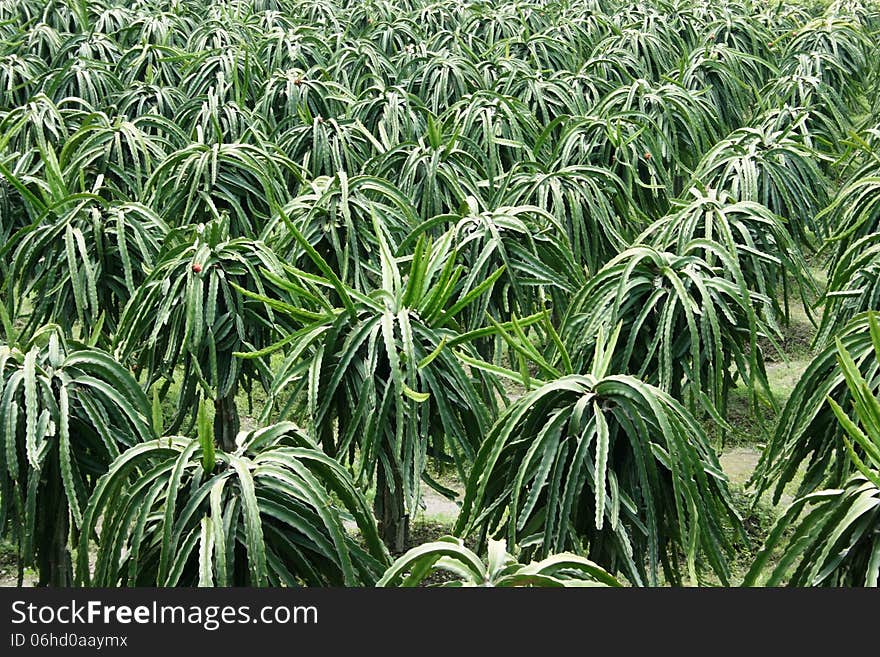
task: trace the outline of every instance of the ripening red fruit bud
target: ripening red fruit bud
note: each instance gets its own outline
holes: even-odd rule
[[[197,263],[196,263],[192,265],[192,271],[197,274],[201,272],[202,268],[201,264]]]

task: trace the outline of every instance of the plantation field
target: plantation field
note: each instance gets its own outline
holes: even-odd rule
[[[53,586],[877,586],[880,560],[880,207],[880,7],[869,0],[716,0],[227,0],[0,0],[0,584]]]

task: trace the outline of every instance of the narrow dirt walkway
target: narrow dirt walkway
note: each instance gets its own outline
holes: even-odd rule
[[[726,451],[720,455],[719,459],[722,469],[729,478],[732,483],[736,484],[745,485],[751,476],[761,456],[761,452],[753,447],[735,447]]]

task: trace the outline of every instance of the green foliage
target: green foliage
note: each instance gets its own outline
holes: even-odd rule
[[[877,586],[880,572],[880,448],[880,401],[841,340],[835,342],[836,356],[846,384],[851,403],[847,403],[847,411],[830,396],[826,399],[842,430],[842,438],[855,471],[839,488],[817,491],[800,497],[787,508],[775,526],[745,579],[745,585],[756,584],[772,551],[781,546],[782,556],[763,581],[770,587],[785,583],[790,586]],[[874,360],[880,362],[880,326],[874,313],[867,315]],[[789,537],[784,531],[793,527]]]
[[[239,435],[236,451],[207,454],[202,444],[212,445],[212,441],[196,441],[180,437],[165,437],[132,447],[117,458],[97,486],[84,515],[77,562],[77,582],[92,586],[349,586],[374,584],[389,561],[367,504],[342,466],[322,453],[307,436],[291,423],[283,423]],[[89,538],[96,534],[101,548],[92,575],[89,562]],[[348,532],[343,521],[349,517],[357,529],[360,542]]]
[[[630,85],[621,86],[605,95],[595,109],[596,113],[601,116],[623,115],[636,111],[646,119],[645,131],[654,135],[652,140],[659,145],[659,156],[669,169],[678,168],[683,174],[693,168],[702,156],[720,137],[713,107],[701,93],[692,91],[678,84],[668,82],[656,85],[646,79],[638,79]]]
[[[816,215],[826,205],[828,182],[817,163],[815,151],[794,135],[795,125],[780,126],[770,117],[754,127],[740,128],[718,143],[704,156],[694,172],[693,183],[729,192],[735,200],[759,203],[788,221],[789,232],[805,245],[811,245],[816,237],[824,234],[823,228],[815,220]]]
[[[554,163],[543,168],[533,164],[521,166],[513,171],[509,177],[509,189],[500,191],[504,199],[516,205],[528,205],[540,207],[553,215],[556,224],[564,229],[571,255],[566,258],[582,265],[588,273],[593,273],[625,247],[640,226],[640,222],[630,221],[637,212],[623,190],[623,181],[604,167],[587,165],[567,166]],[[557,256],[563,263],[567,259]]]
[[[815,285],[799,245],[789,233],[784,221],[760,204],[748,201],[734,201],[727,192],[711,189],[701,190],[691,188],[688,200],[673,212],[655,222],[640,235],[637,241],[652,245],[659,249],[682,254],[689,250],[699,252],[708,263],[724,265],[713,251],[720,245],[734,262],[748,289],[753,291],[770,301],[771,307],[764,306],[764,318],[772,325],[778,317],[787,317],[789,301],[789,277],[793,279],[804,305],[808,305],[808,293],[816,294]],[[705,240],[704,245],[689,249],[699,239]],[[780,297],[786,309],[780,308]]]
[[[97,479],[123,449],[153,436],[148,420],[149,403],[130,373],[103,351],[65,340],[58,326],[48,325],[36,332],[29,341],[0,345],[0,425],[2,432],[0,459],[0,531],[6,536],[15,538],[21,547],[22,565],[36,566],[42,584],[69,585],[68,530],[77,535],[83,526],[83,515]]]
[[[147,206],[131,203],[116,203],[104,205],[96,198],[73,198],[58,207],[58,214],[44,217],[16,232],[4,248],[12,251],[7,285],[18,284],[18,289],[8,289],[9,298],[33,298],[35,302],[27,320],[27,332],[47,322],[56,322],[68,328],[78,323],[84,334],[96,330],[114,331],[124,306],[146,278],[145,271],[153,266],[169,228]]]
[[[184,470],[206,480],[228,470],[241,428],[296,420],[372,501],[380,535],[396,553],[405,547],[407,517],[420,509],[423,484],[455,498],[447,478],[474,479],[473,463],[519,398],[559,382],[594,376],[586,389],[616,378],[640,386],[629,415],[589,404],[579,418],[597,430],[602,416],[616,445],[668,450],[659,411],[677,418],[682,406],[724,443],[738,414],[726,404],[732,389],[773,436],[755,479],[761,491],[785,485],[808,462],[804,493],[843,484],[852,473],[838,420],[823,401],[828,393],[848,412],[848,393],[832,344],[840,337],[873,390],[877,378],[859,314],[877,309],[876,261],[880,64],[873,54],[880,18],[874,0],[750,2],[687,0],[552,2],[545,0],[240,0],[232,1],[0,0],[0,321],[9,347],[3,376],[22,369],[33,348],[42,355],[52,323],[62,353],[113,349],[120,375],[137,381],[137,408],[149,437],[172,434],[199,446]],[[529,534],[509,539],[524,555],[587,551],[636,582],[681,581],[707,565],[725,579],[722,539],[733,523],[714,474],[684,490],[668,471],[683,463],[714,472],[704,439],[685,429],[679,438],[699,453],[678,461],[645,450],[620,517],[630,543],[588,524],[589,506],[547,516],[523,510]],[[797,303],[825,305],[814,347],[822,350],[775,427],[764,421],[778,412],[764,366],[799,328]],[[81,461],[85,478],[47,476],[57,490],[48,580],[59,581],[92,486],[115,455],[110,448]],[[288,575],[269,562],[256,580],[249,574],[254,523],[242,522],[235,582],[373,583],[386,565],[376,553],[343,569],[347,539],[320,558],[338,564],[320,576]],[[212,555],[219,536],[200,515],[177,515],[169,519],[187,533],[176,582],[222,581]],[[34,357],[33,376],[51,381],[45,399],[47,437],[60,433],[60,382],[48,355]],[[558,391],[536,403],[534,426],[556,427],[577,403]],[[146,581],[169,581],[152,544],[122,567]],[[96,546],[109,574],[128,556],[126,528]],[[69,414],[102,436],[120,422],[102,409],[86,417],[70,389]],[[502,508],[472,494],[468,515],[505,523]],[[640,490],[678,500],[679,508],[658,511]],[[510,439],[524,455],[550,433]],[[577,571],[548,564],[547,576],[560,581]],[[559,547],[533,540],[545,532],[566,537]],[[579,500],[596,505],[595,490],[579,483]],[[137,430],[123,428],[113,439],[126,447]],[[249,496],[241,486],[222,503],[239,504]],[[504,578],[519,568],[496,554]],[[0,503],[12,510],[15,494],[0,491]],[[17,493],[28,472],[9,474]],[[159,506],[177,494],[166,490],[152,500]],[[427,474],[433,459],[443,484]],[[521,485],[543,474],[526,469]],[[100,514],[114,515],[112,496]]]
[[[776,72],[772,59],[752,55],[753,50],[729,45],[725,41],[731,39],[731,32],[742,25],[727,25],[722,17],[715,26],[707,28],[717,41],[696,47],[687,57],[680,75],[682,85],[695,92],[703,92],[710,100],[724,128],[731,131],[742,126],[744,117],[748,116],[760,99],[760,92],[769,77]],[[760,40],[757,47],[760,52],[767,47],[766,28],[751,22],[743,31],[743,38]]]
[[[838,340],[874,391],[880,384],[880,365],[874,355],[868,314],[864,313],[854,318],[836,333],[835,342],[825,345],[814,357],[797,382],[777,421],[776,425],[752,478],[758,492],[773,490],[774,501],[778,502],[786,486],[802,473],[802,478],[798,490],[799,496],[815,491],[825,485],[840,486],[853,468],[842,441],[843,429],[826,401],[830,398],[841,408],[848,408],[852,402],[851,392],[838,361]]]
[[[472,468],[455,534],[500,536],[545,557],[564,550],[578,550],[613,571],[622,571],[633,583],[657,585],[661,571],[669,581],[680,582],[680,558],[695,581],[699,554],[723,581],[727,581],[728,524],[740,525],[716,457],[694,418],[665,392],[627,376],[604,374],[610,352],[601,353],[594,374],[568,376],[549,382],[519,399],[502,414],[485,439]]]
[[[270,148],[244,143],[230,143],[208,144],[198,140],[168,155],[155,169],[145,184],[150,193],[150,203],[169,224],[178,227],[219,220],[223,214],[228,215],[233,235],[239,236],[256,234],[259,219],[266,221],[285,194],[285,174],[293,177],[298,175],[294,166],[278,152],[271,152]]]
[[[639,245],[626,250],[610,261],[571,299],[560,333],[574,372],[589,370],[599,336],[610,334],[618,324],[622,326],[621,338],[611,356],[612,371],[632,374],[681,399],[691,398],[700,401],[708,412],[724,410],[728,393],[734,382],[732,370],[755,389],[768,391],[762,356],[756,345],[757,335],[770,333],[756,312],[756,306],[770,303],[767,298],[749,291],[739,266],[725,244],[698,238],[681,245],[673,253]]]
[[[832,202],[823,213],[830,228],[829,246],[835,247],[833,254],[835,261],[845,257],[846,250],[859,241],[877,233],[880,228],[880,174],[877,164],[873,163],[856,171],[846,186],[842,188]]]
[[[839,334],[849,321],[856,315],[874,309],[880,308],[880,246],[880,233],[873,233],[852,242],[851,246],[841,253],[834,263],[829,275],[821,323],[813,344],[826,345],[832,335]]]
[[[357,176],[349,178],[343,170],[331,178],[319,177],[311,181],[309,188],[285,205],[262,230],[262,239],[283,260],[303,270],[319,273],[292,231],[288,230],[286,221],[292,223],[342,280],[359,291],[366,292],[379,281],[379,246],[371,218],[375,215],[386,239],[393,250],[419,223],[416,210],[406,196],[386,180],[370,176]]]
[[[616,579],[591,561],[570,553],[557,554],[541,561],[524,564],[518,563],[515,557],[507,552],[505,541],[489,541],[488,562],[484,562],[459,539],[447,535],[436,541],[413,548],[396,560],[385,573],[377,585],[381,587],[411,587],[421,585],[426,578],[436,573],[448,573],[457,579],[445,583],[444,586],[524,587],[621,586]]]
[[[467,330],[476,330],[485,324],[486,313],[493,317],[528,316],[539,312],[551,303],[556,308],[565,308],[570,296],[583,284],[584,278],[566,238],[566,230],[548,213],[536,206],[503,206],[487,212],[479,212],[474,198],[462,206],[462,215],[441,215],[410,234],[402,246],[407,247],[436,222],[451,225],[449,232],[458,260],[467,267],[462,284],[463,290],[471,290],[489,280],[497,280],[492,289],[470,308],[462,308],[456,321]]]
[[[280,329],[272,309],[248,297],[249,293],[265,294],[268,288],[280,290],[268,277],[281,275],[282,267],[274,253],[261,242],[250,239],[229,237],[227,222],[217,221],[205,225],[178,230],[168,237],[153,269],[131,298],[122,315],[116,338],[117,352],[123,360],[136,366],[149,386],[164,376],[164,388],[181,373],[183,382],[177,404],[177,411],[168,429],[176,432],[190,413],[200,394],[219,401],[234,396],[240,382],[258,380],[267,388],[271,375],[259,360],[242,361],[232,356],[234,352],[262,348],[275,340]]]
[[[395,510],[383,525],[401,519],[404,509],[413,510],[419,502],[419,481],[424,477],[427,456],[452,460],[463,477],[495,410],[494,384],[486,373],[469,374],[456,356],[455,349],[467,350],[467,342],[487,332],[461,333],[461,313],[490,292],[502,269],[482,281],[465,280],[449,234],[435,244],[420,238],[409,264],[408,276],[403,276],[374,214],[375,235],[380,247],[381,286],[364,295],[341,283],[288,268],[287,291],[314,305],[313,312],[263,299],[281,312],[288,311],[297,330],[262,352],[240,354],[246,361],[284,347],[289,353],[275,374],[271,395],[287,399],[281,414],[285,414],[301,393],[307,400],[308,425],[327,453],[353,465],[359,482],[365,485],[377,480],[380,494],[385,489]],[[333,289],[342,307],[337,307],[323,289]],[[328,269],[326,262],[315,252],[311,253],[320,269]]]

